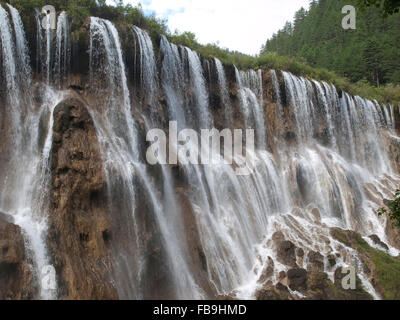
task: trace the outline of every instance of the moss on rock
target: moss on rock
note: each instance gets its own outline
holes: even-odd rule
[[[371,247],[362,237],[361,235],[353,231],[344,230],[337,228],[331,229],[331,234],[335,239],[349,247],[350,247],[356,250],[360,253],[360,258],[365,265],[372,271],[372,283],[377,291],[384,300],[400,300],[400,257],[395,258],[384,252]]]

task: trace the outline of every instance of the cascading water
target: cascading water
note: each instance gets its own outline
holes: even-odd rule
[[[216,58],[215,61],[217,74],[218,76],[218,82],[220,91],[220,95],[222,103],[224,109],[225,119],[225,125],[228,129],[229,128],[233,127],[233,112],[232,105],[230,99],[227,80],[224,68],[220,60]]]
[[[131,268],[132,264],[136,265],[132,271],[136,274],[132,274],[128,277],[134,281],[133,285],[128,283],[128,288],[122,288],[126,283],[121,284],[119,289],[122,296],[141,298],[143,294],[140,290],[142,285],[142,274],[145,262],[141,239],[139,239],[140,230],[136,212],[137,207],[135,202],[137,189],[142,189],[148,198],[152,207],[165,244],[170,266],[173,271],[172,276],[178,278],[176,293],[178,297],[192,296],[199,298],[194,291],[187,292],[187,288],[195,288],[186,265],[178,236],[170,227],[174,225],[174,220],[172,216],[166,217],[169,211],[161,200],[157,198],[155,185],[149,179],[146,166],[139,158],[136,152],[140,147],[136,132],[137,128],[131,114],[130,100],[120,42],[117,31],[111,22],[96,18],[91,18],[91,47],[90,51],[91,63],[91,70],[95,70],[92,64],[98,61],[99,54],[105,53],[107,62],[103,67],[108,79],[106,83],[106,89],[110,94],[104,114],[100,114],[97,109],[92,112],[100,140],[102,144],[103,154],[109,181],[110,194],[121,188],[126,196],[121,199],[120,195],[119,201],[126,201],[126,214],[132,217],[134,228],[134,237],[132,246],[136,246],[135,250],[129,252],[132,256],[117,259],[128,263],[127,270]],[[143,73],[143,83],[150,83],[155,79],[148,79],[149,75],[154,77],[154,73]],[[95,49],[94,42],[101,45],[103,50]],[[127,136],[121,136],[124,132],[132,133]],[[122,178],[122,186],[116,187]],[[122,110],[118,109],[120,105],[123,101]],[[124,130],[120,130],[121,126],[125,126]],[[124,282],[122,277],[118,280]],[[116,174],[118,178],[113,180]],[[119,251],[118,255],[124,254]],[[112,112],[112,117],[108,115]]]
[[[184,64],[179,53],[179,49],[176,45],[169,43],[165,36],[161,37],[160,49],[164,56],[161,72],[161,81],[163,90],[166,96],[167,102],[169,106],[169,118],[177,120],[179,129],[185,128],[185,125],[187,114],[185,106],[187,105],[186,96],[186,82]]]
[[[31,75],[31,70],[29,64],[29,54],[25,36],[25,34],[21,18],[18,12],[15,8],[8,4],[12,18],[15,32],[16,51],[18,55],[18,61],[17,66],[19,66],[18,74],[20,77],[19,81],[22,85],[24,90],[30,90],[31,81],[30,83]]]
[[[136,36],[137,41],[135,41],[135,51],[134,62],[135,70],[139,75],[139,84],[142,90],[145,94],[150,104],[154,102],[157,94],[156,90],[157,86],[156,82],[157,80],[157,73],[154,53],[152,41],[148,34],[146,32],[135,26],[133,28],[133,32]]]
[[[2,164],[2,170],[6,173],[1,184],[0,210],[12,216],[15,223],[22,228],[26,244],[32,263],[32,267],[36,285],[40,288],[40,297],[44,299],[51,299],[56,297],[56,288],[43,288],[40,277],[43,269],[50,264],[46,246],[47,217],[45,213],[47,209],[46,193],[49,179],[49,160],[52,137],[53,112],[54,108],[62,98],[62,93],[57,93],[48,87],[40,88],[41,96],[40,109],[32,106],[31,87],[31,73],[27,45],[21,20],[18,11],[9,5],[14,28],[15,43],[7,12],[0,6],[0,20],[2,24],[0,30],[3,53],[7,53],[7,59],[3,54],[3,66],[4,76],[8,84],[7,91],[8,98],[5,107],[5,118],[12,114],[10,121],[11,127],[10,135],[4,148],[10,152],[10,159]]]
[[[58,18],[56,34],[56,48],[54,68],[54,73],[56,78],[55,81],[57,86],[60,87],[62,82],[66,80],[68,73],[70,69],[71,59],[70,27],[67,14],[65,12],[61,12]]]
[[[199,55],[195,52],[188,48],[185,48],[187,56],[189,68],[189,74],[190,84],[193,88],[194,95],[193,93],[194,98],[192,102],[194,106],[194,112],[192,122],[197,124],[197,128],[202,129],[211,128],[213,120],[212,119],[209,110],[208,97],[208,93],[206,87],[202,66]]]
[[[239,72],[236,68],[236,77],[239,84],[239,97],[241,101],[241,105],[246,127],[254,129],[256,133],[257,147],[264,149],[266,148],[266,131],[264,113],[262,106],[262,83],[261,70],[257,72],[250,70],[246,72]]]
[[[36,71],[37,73],[41,73],[43,72],[42,67],[43,69],[42,59],[43,31],[40,11],[37,9],[35,9],[36,32]]]
[[[362,268],[356,252],[343,246],[330,235],[330,227],[339,227],[357,231],[364,235],[377,234],[382,240],[386,240],[384,219],[375,214],[380,204],[368,195],[372,193],[383,199],[391,195],[400,181],[393,173],[383,139],[388,132],[395,137],[395,112],[392,104],[381,108],[378,103],[337,91],[333,85],[301,78],[286,72],[270,71],[271,87],[267,83],[266,71],[235,71],[237,86],[231,89],[225,68],[219,60],[205,60],[189,48],[172,44],[163,36],[160,41],[160,57],[155,54],[152,41],[146,31],[133,27],[132,34],[134,38],[133,75],[128,74],[123,42],[114,24],[106,20],[92,17],[90,21],[89,74],[89,87],[84,97],[94,122],[107,182],[107,210],[117,232],[113,233],[111,277],[121,299],[163,298],[198,299],[233,293],[238,297],[253,298],[272,259],[275,267],[269,280],[277,282],[280,271],[287,271],[290,267],[279,262],[272,235],[278,231],[297,246],[304,249],[304,257],[313,251],[323,254],[325,271],[332,279],[334,271],[326,262],[329,255],[342,254],[337,266],[357,265],[360,278],[369,292],[379,299]],[[67,95],[50,87],[62,88],[68,78],[71,60],[71,32],[66,13],[59,14],[54,44],[50,29],[44,32],[37,14],[38,66],[42,64],[44,83],[39,84],[40,103],[33,99],[31,73],[27,47],[23,27],[18,12],[10,6],[12,25],[8,12],[0,5],[0,32],[3,82],[6,86],[3,122],[10,122],[9,140],[4,147],[11,157],[1,165],[5,174],[0,185],[0,209],[14,218],[15,223],[22,227],[39,284],[40,270],[50,263],[45,242],[47,227],[46,215],[52,141],[53,110]],[[242,158],[234,153],[232,164],[225,163],[219,153],[208,165],[185,164],[182,153],[178,154],[179,164],[150,166],[144,159],[146,145],[143,132],[174,120],[178,130],[189,128],[199,131],[221,125],[233,130],[237,122],[245,129],[254,129],[256,142],[254,151],[246,145],[246,156],[251,158],[253,165],[251,175],[237,175],[235,170]],[[215,116],[211,101],[213,85],[220,96],[222,114]],[[56,291],[41,289],[41,298],[56,298]],[[155,275],[163,274],[163,293],[158,293],[158,279]],[[301,268],[309,268],[307,258],[297,263]],[[174,140],[169,147],[177,150],[180,146]],[[166,113],[156,118],[157,111]],[[195,148],[191,140],[187,148]],[[399,252],[390,248],[391,255]],[[273,97],[265,96],[273,90]]]

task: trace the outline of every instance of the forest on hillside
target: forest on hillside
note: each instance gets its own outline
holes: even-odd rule
[[[311,0],[309,10],[302,8],[296,12],[293,22],[287,22],[283,28],[273,35],[263,47],[262,53],[275,52],[280,55],[304,59],[311,67],[325,68],[354,82],[361,80],[366,80],[378,86],[388,83],[400,83],[400,12],[383,18],[381,11],[374,7],[369,7],[362,11],[357,9],[356,24],[356,30],[344,30],[340,22],[344,16],[341,11],[346,2],[342,0]]]

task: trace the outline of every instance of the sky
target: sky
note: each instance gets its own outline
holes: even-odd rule
[[[287,20],[292,21],[295,12],[302,7],[308,9],[310,0],[192,0],[126,0],[124,2],[134,5],[141,4],[146,14],[154,13],[158,17],[168,19],[168,25],[171,31],[190,31],[195,33],[199,42],[203,44],[216,43],[221,47],[239,51],[243,53],[254,55],[259,53],[261,47],[272,34],[282,28]]]

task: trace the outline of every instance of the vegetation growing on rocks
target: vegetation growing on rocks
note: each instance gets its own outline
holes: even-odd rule
[[[383,215],[388,214],[390,219],[395,227],[399,227],[400,229],[400,190],[398,190],[395,195],[395,199],[387,201],[387,205],[388,209],[384,208],[383,208],[379,211],[379,215]]]
[[[372,273],[373,283],[376,289],[381,296],[383,298],[387,300],[400,300],[400,258],[391,256],[387,253],[371,247],[361,236],[361,235],[353,231],[348,231],[336,228],[331,230],[331,234],[335,239],[356,250],[360,253],[360,257],[362,261],[369,269]]]

